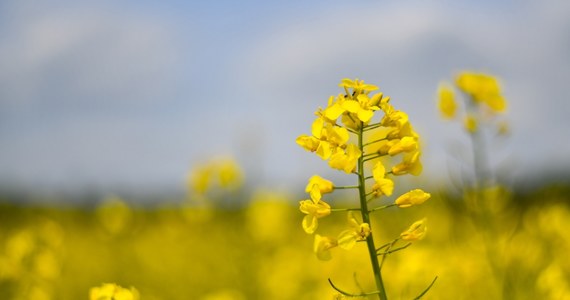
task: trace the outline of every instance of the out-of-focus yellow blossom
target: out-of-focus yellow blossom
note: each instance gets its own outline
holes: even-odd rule
[[[415,222],[405,231],[400,234],[400,238],[403,240],[408,241],[415,241],[423,239],[427,231],[426,223],[426,219],[425,218],[423,219]]]
[[[370,234],[371,231],[369,223],[360,223],[356,220],[351,211],[348,211],[348,221],[350,228],[341,232],[337,238],[338,246],[346,250],[349,250],[353,248],[357,241],[361,241],[366,239]]]
[[[397,175],[411,174],[416,176],[422,173],[423,167],[420,160],[420,151],[415,151],[413,152],[405,153],[402,162],[392,167],[392,174]]]
[[[241,186],[243,179],[243,173],[240,167],[235,160],[228,158],[220,160],[217,164],[218,166],[218,171],[219,181],[220,187],[225,188],[233,188]]]
[[[191,170],[187,180],[190,191],[202,195],[206,193],[215,187],[218,187],[224,189],[232,189],[240,187],[243,182],[243,173],[238,163],[231,157],[213,159],[203,164],[197,165]]]
[[[132,221],[133,215],[131,210],[124,200],[116,196],[112,196],[105,199],[97,208],[96,213],[102,226],[106,230],[111,234],[118,234],[124,231]]]
[[[442,116],[447,119],[450,119],[454,117],[457,109],[457,104],[455,100],[455,96],[452,88],[446,84],[442,84],[439,86],[438,93],[439,99],[438,103],[438,107]]]
[[[139,293],[136,289],[132,287],[129,289],[123,288],[115,284],[110,283],[106,283],[99,287],[95,287],[91,288],[89,293],[90,297],[90,300],[136,300],[140,299]]]
[[[208,165],[206,166],[200,166],[193,169],[192,170],[189,176],[188,182],[190,189],[200,194],[205,193],[209,188],[211,184],[213,170],[212,166]]]
[[[506,102],[504,98],[501,94],[500,86],[496,78],[487,74],[467,72],[462,72],[457,76],[456,83],[461,90],[472,97],[475,102],[482,102],[488,105],[491,110],[495,112],[503,112],[506,108]]]
[[[323,260],[330,260],[332,257],[330,252],[330,248],[331,249],[335,247],[339,245],[338,244],[337,240],[331,237],[322,236],[318,234],[315,235],[313,251],[317,256],[318,259]]]
[[[60,272],[60,268],[59,263],[55,255],[52,251],[44,250],[37,254],[34,258],[34,270],[36,274],[42,278],[50,280],[54,280],[58,277]]]
[[[318,218],[321,218],[327,216],[331,213],[331,209],[330,205],[323,201],[320,201],[316,203],[312,200],[301,200],[300,203],[300,211],[307,214],[303,219],[302,226],[306,233],[311,234],[315,232],[318,227]]]
[[[357,146],[353,144],[348,144],[346,148],[346,152],[342,151],[337,151],[331,158],[329,162],[330,167],[335,169],[342,170],[347,173],[351,173],[355,171],[358,160],[361,155],[361,152]]]
[[[410,136],[406,136],[406,137],[396,141],[390,148],[387,153],[392,156],[396,155],[403,152],[410,152],[418,150],[419,146],[416,138]]]
[[[429,193],[427,193],[420,189],[414,189],[402,195],[396,199],[394,203],[399,207],[401,208],[405,208],[410,207],[415,205],[419,205],[423,203],[428,200],[431,196]]]
[[[391,179],[385,178],[385,168],[383,164],[379,160],[374,166],[372,172],[373,172],[373,176],[375,183],[372,188],[376,196],[384,195],[388,196],[392,195],[394,188],[394,183]]]
[[[333,192],[334,186],[332,182],[321,177],[317,175],[315,175],[310,178],[305,190],[308,193],[310,193],[311,199],[315,202],[321,201],[322,194]]]
[[[476,132],[478,128],[478,124],[477,120],[474,116],[470,115],[467,115],[464,119],[464,127],[467,131],[471,133],[475,133]]]

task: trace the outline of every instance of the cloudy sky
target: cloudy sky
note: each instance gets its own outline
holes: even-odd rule
[[[254,185],[289,187],[298,185],[315,172],[328,173],[325,163],[296,146],[295,137],[309,131],[315,108],[326,105],[328,96],[337,94],[340,78],[359,78],[378,85],[384,93],[391,96],[396,107],[406,111],[424,141],[425,177],[445,179],[451,156],[469,145],[457,123],[440,121],[434,102],[438,84],[465,69],[491,73],[500,77],[510,106],[506,117],[514,132],[507,141],[493,142],[493,159],[519,177],[545,170],[570,168],[570,103],[567,90],[570,77],[570,2],[566,1],[314,1],[202,1],[0,1],[0,183],[31,188],[89,187],[112,191],[115,187],[182,189],[185,174],[193,164],[217,156],[233,155],[243,164]]]

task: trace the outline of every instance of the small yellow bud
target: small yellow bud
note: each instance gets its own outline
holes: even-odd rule
[[[427,193],[420,189],[415,189],[413,190],[408,192],[402,195],[396,199],[394,203],[399,207],[401,208],[405,208],[410,207],[415,205],[419,205],[423,203],[429,199],[431,195]]]

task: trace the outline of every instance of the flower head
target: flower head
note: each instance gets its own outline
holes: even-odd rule
[[[480,73],[462,72],[457,76],[456,81],[457,86],[464,92],[472,97],[473,101],[485,103],[493,112],[504,112],[506,108],[506,102],[501,93],[501,89],[497,79],[490,75]]]

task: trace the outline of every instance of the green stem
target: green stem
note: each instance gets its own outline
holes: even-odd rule
[[[370,257],[375,280],[376,285],[378,289],[379,300],[387,300],[386,294],[382,279],[380,267],[375,247],[372,232],[366,239],[368,250]],[[364,166],[364,160],[362,155],[358,160],[359,197],[363,222],[364,223],[368,223],[371,227],[370,216],[368,210],[368,205],[366,197]],[[364,153],[363,136],[364,129],[360,127],[358,138],[358,145],[361,153]]]
[[[357,189],[360,187],[356,185],[354,186],[334,186],[334,189]]]
[[[372,212],[384,209],[391,207],[396,206],[396,204],[390,204],[388,205],[380,206],[372,209],[368,211],[371,212]]]
[[[331,212],[338,212],[355,211],[359,211],[362,209],[358,208],[331,208]]]
[[[387,140],[386,136],[385,138],[378,139],[367,143],[363,144],[364,148],[366,146],[368,146],[372,144],[386,140]]]

